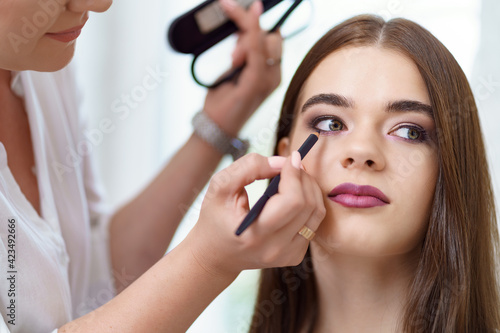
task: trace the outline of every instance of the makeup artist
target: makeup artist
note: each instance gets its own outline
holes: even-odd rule
[[[269,59],[278,60],[281,56],[281,39],[279,34],[266,34],[259,27],[258,19],[263,5],[257,1],[246,11],[230,0],[221,0],[224,9],[241,30],[233,65],[247,64],[237,84],[227,83],[208,92],[202,114],[196,119],[195,132],[150,185],[131,202],[112,214],[103,210],[91,155],[86,155],[71,168],[63,168],[67,152],[83,141],[84,115],[78,114],[78,100],[69,63],[74,53],[76,39],[91,12],[103,12],[110,7],[112,0],[25,0],[0,2],[0,235],[1,242],[0,332],[184,332],[203,310],[243,269],[292,265],[300,263],[310,241],[297,233],[304,225],[315,231],[324,215],[318,184],[301,169],[300,156],[266,158],[255,154],[244,156],[212,178],[197,224],[181,244],[163,256],[182,217],[178,205],[190,205],[196,196],[192,189],[203,188],[225,152],[237,157],[244,152],[227,144],[227,139],[236,137],[239,130],[260,104],[280,82],[280,65],[269,65]],[[256,179],[271,177],[281,172],[280,192],[270,199],[255,225],[238,238],[233,233],[248,211],[248,201],[244,187]],[[205,128],[221,130],[216,141],[210,141]]]

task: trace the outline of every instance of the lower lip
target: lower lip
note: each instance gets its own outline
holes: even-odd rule
[[[343,206],[351,208],[368,208],[387,205],[387,203],[375,197],[371,196],[360,196],[349,194],[339,194],[329,198],[329,199],[342,205]]]
[[[60,33],[47,33],[46,36],[55,40],[66,43],[70,42],[78,38],[81,32],[81,28],[80,30],[70,31],[72,32]]]

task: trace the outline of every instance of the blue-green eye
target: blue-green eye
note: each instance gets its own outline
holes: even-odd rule
[[[312,123],[312,128],[318,130],[322,132],[335,132],[343,130],[345,126],[343,122],[337,118],[329,117],[321,117],[314,119]]]
[[[414,126],[404,125],[406,126],[401,126],[396,129],[389,134],[395,135],[409,141],[413,141],[420,142],[425,140],[426,139],[426,135],[425,130],[422,129]]]

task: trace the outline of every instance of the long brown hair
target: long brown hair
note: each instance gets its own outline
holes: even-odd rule
[[[326,33],[307,54],[292,79],[284,99],[278,129],[276,142],[289,135],[297,109],[297,99],[306,80],[319,63],[328,55],[342,47],[373,45],[393,50],[410,58],[416,64],[427,87],[438,132],[438,146],[439,172],[431,215],[418,266],[409,292],[404,316],[399,326],[403,332],[493,332],[500,327],[500,308],[497,263],[499,242],[493,194],[476,105],[466,77],[457,62],[446,48],[429,32],[414,22],[398,18],[387,22],[376,16],[362,15],[347,20]],[[317,314],[317,299],[314,272],[309,250],[302,263],[295,267],[273,268],[262,271],[259,293],[250,332],[313,332]]]

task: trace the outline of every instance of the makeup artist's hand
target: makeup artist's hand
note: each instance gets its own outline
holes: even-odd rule
[[[196,259],[206,270],[215,274],[225,274],[234,277],[245,269],[286,266],[293,266],[299,264],[305,255],[309,242],[297,232],[305,225],[315,231],[325,216],[325,210],[322,193],[316,181],[303,170],[298,152],[294,152],[290,157],[286,158],[277,156],[268,158],[255,154],[246,155],[225,169],[217,173],[212,179],[203,202],[199,220],[187,237],[192,252]],[[255,222],[251,225],[238,237],[234,232],[249,211],[248,197],[244,187],[257,179],[271,178],[281,172],[281,178],[278,193],[271,197]]]
[[[226,133],[235,136],[253,113],[259,106],[279,84],[281,80],[281,68],[280,64],[282,51],[282,36],[278,33],[267,33],[260,28],[259,17],[262,12],[262,3],[258,0],[247,10],[241,7],[233,0],[219,0],[226,13],[238,26],[239,34],[237,45],[233,53],[233,62],[232,67],[236,68],[244,64],[244,68],[236,82],[227,82],[214,89],[209,89],[205,101],[204,110]]]

